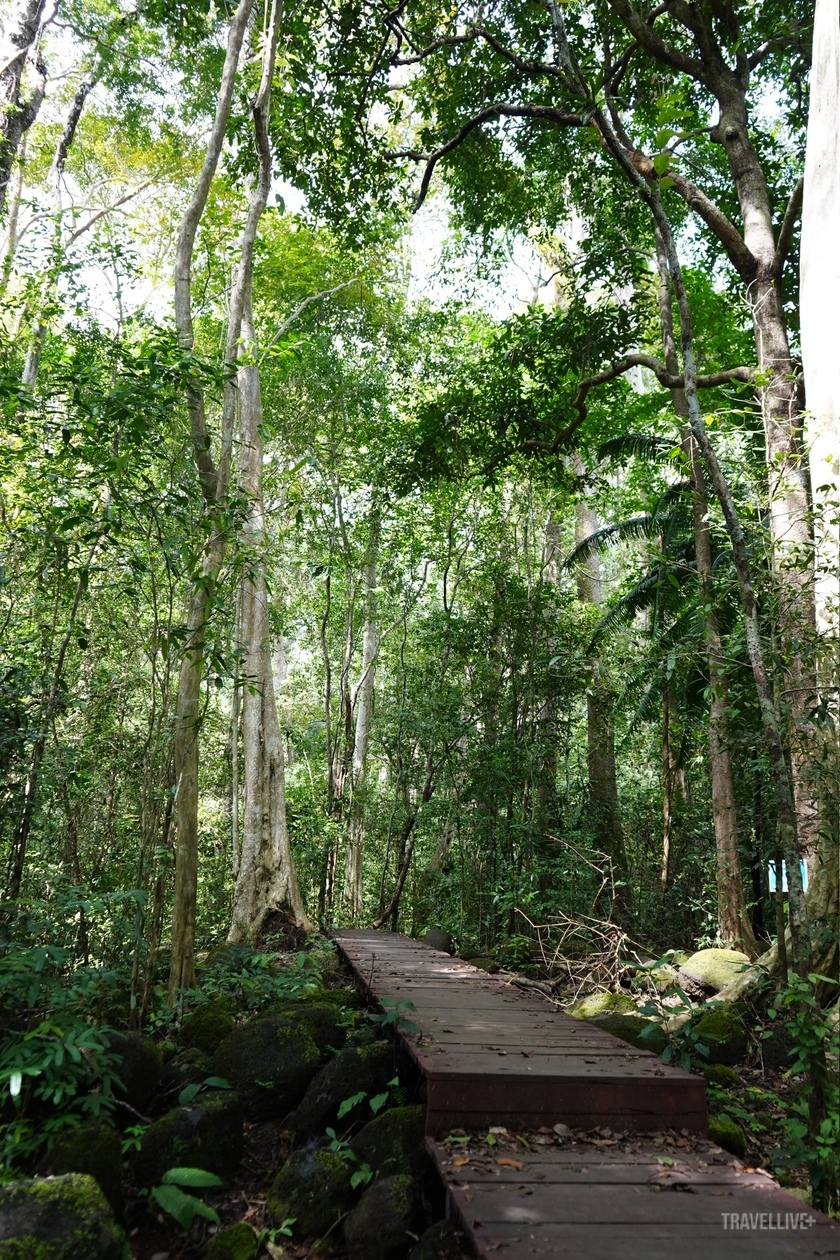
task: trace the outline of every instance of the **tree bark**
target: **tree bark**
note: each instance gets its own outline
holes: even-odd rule
[[[612,878],[615,882],[615,904],[620,914],[626,916],[631,912],[632,904],[628,866],[620,815],[617,781],[613,716],[613,696],[605,676],[602,661],[597,658],[591,663],[591,680],[587,692],[587,757],[590,812],[599,849],[610,861]],[[599,608],[602,602],[600,564],[597,552],[593,551],[586,561],[578,566],[576,576],[578,599],[584,604]],[[587,488],[583,484],[576,505],[575,544],[582,542],[601,528],[598,513],[588,500]],[[574,471],[579,478],[583,478],[585,471],[580,455],[574,455]]]
[[[724,650],[720,634],[714,589],[711,541],[708,520],[709,509],[697,445],[691,432],[688,403],[683,389],[673,388],[671,394],[675,411],[685,427],[683,445],[690,462],[693,491],[693,516],[695,555],[702,600],[705,647],[709,673],[710,699],[708,730],[713,822],[716,847],[718,922],[721,937],[727,947],[743,950],[752,960],[760,953],[747,907],[738,847],[738,825],[734,778],[730,754],[729,699]],[[679,367],[673,323],[671,280],[661,230],[655,227],[659,281],[659,305],[664,357],[669,373],[679,375]]]
[[[37,44],[46,0],[22,0],[9,23],[8,33],[0,51],[0,163],[0,216],[4,209],[11,175],[22,139],[35,120],[43,100],[46,82],[46,72]],[[28,97],[22,97],[23,77],[27,64],[31,65],[36,81]]]
[[[242,725],[244,792],[241,851],[233,903],[232,921],[228,940],[257,942],[267,922],[276,916],[307,931],[311,930],[299,890],[287,827],[283,739],[276,707],[264,561],[265,523],[263,500],[263,463],[264,445],[261,430],[263,415],[255,333],[248,302],[242,324],[243,353],[249,360],[240,366],[238,374],[241,451],[241,486],[248,503],[243,539],[252,559],[240,583],[241,634],[245,650],[244,671],[246,682],[242,699]]]
[[[363,858],[365,827],[365,807],[363,790],[365,781],[373,707],[375,675],[375,660],[378,646],[377,629],[377,567],[381,520],[379,507],[375,505],[371,509],[365,568],[365,617],[361,673],[354,698],[355,722],[345,879],[348,910],[352,919],[358,919],[362,910],[363,886]]]
[[[187,378],[186,395],[194,457],[209,519],[209,538],[189,600],[186,642],[179,675],[173,754],[176,789],[175,885],[172,915],[169,999],[174,1003],[180,990],[195,986],[195,936],[198,857],[198,727],[204,648],[210,597],[225,551],[226,539],[218,510],[227,496],[234,407],[233,381],[226,384],[223,406],[222,436],[218,470],[211,455],[202,388],[193,378]],[[254,0],[241,0],[231,22],[216,112],[199,176],[179,232],[175,265],[175,317],[180,345],[186,355],[191,355],[194,347],[191,293],[191,269],[195,238],[218,163],[227,126],[240,54]],[[253,247],[261,206],[252,200],[242,239],[238,275],[232,296],[226,344],[226,362],[230,367],[236,360],[246,282],[250,278]]]

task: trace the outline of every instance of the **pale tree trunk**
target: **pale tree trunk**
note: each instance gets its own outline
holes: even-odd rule
[[[209,538],[189,600],[186,641],[179,674],[173,753],[176,790],[175,837],[175,879],[171,934],[170,1001],[175,1001],[180,990],[195,986],[195,935],[198,858],[198,726],[204,650],[210,595],[224,556],[226,540],[220,514],[228,489],[235,404],[234,382],[225,383],[221,445],[218,469],[213,460],[206,423],[204,392],[195,380],[187,379],[186,398],[194,456],[210,525]],[[179,232],[175,264],[175,317],[181,351],[190,356],[194,348],[191,294],[191,272],[194,243],[224,141],[241,50],[254,0],[241,0],[231,22],[216,112],[199,176]],[[226,362],[230,367],[236,360],[245,292],[251,273],[254,238],[261,211],[260,186],[251,202],[242,238],[239,266],[231,301],[226,343]]]
[[[663,839],[660,885],[663,895],[671,883],[673,875],[674,847],[675,836],[678,835],[687,800],[687,785],[684,767],[680,764],[679,747],[681,740],[681,726],[676,698],[671,680],[667,678],[663,690],[662,743],[661,750],[663,785]]]
[[[837,362],[837,296],[840,291],[840,5],[837,0],[816,0],[803,203],[800,284],[801,337],[814,508],[817,572],[817,611],[819,627],[829,640],[829,649],[820,655],[821,681],[826,697],[838,683],[838,602],[840,594],[840,378]],[[819,843],[806,849],[810,880],[807,899],[810,916],[821,936],[814,968],[823,974],[837,975],[840,928],[840,855],[836,841],[840,827],[836,789],[824,793]],[[812,755],[826,783],[836,782],[837,736],[822,728],[813,740]]]
[[[262,409],[259,368],[256,359],[256,339],[248,303],[242,326],[243,351],[250,361],[239,367],[238,377],[241,449],[241,486],[249,504],[242,537],[251,557],[249,572],[242,576],[239,598],[246,684],[242,698],[242,734],[244,791],[241,852],[233,902],[232,921],[228,940],[256,942],[269,922],[277,920],[311,931],[300,894],[287,829],[283,738],[277,714],[264,562],[265,528],[263,497],[263,464]]]
[[[9,21],[7,34],[0,48],[0,215],[4,209],[11,175],[23,137],[35,120],[43,100],[46,82],[46,73],[38,46],[41,22],[47,0],[21,0]],[[27,64],[31,67],[35,81],[28,95],[24,95],[23,78]]]
[[[615,902],[618,913],[626,917],[630,913],[632,905],[627,858],[620,816],[617,784],[612,692],[605,677],[603,663],[597,657],[592,663],[591,681],[587,691],[587,755],[590,811],[599,848],[609,859],[616,884]],[[600,561],[596,550],[578,566],[576,576],[578,600],[599,609],[602,603]],[[589,501],[586,487],[583,480],[576,506],[575,539],[576,546],[600,529],[600,521],[597,512]],[[580,456],[574,455],[574,472],[581,479],[586,471]]]
[[[799,974],[806,974],[812,942],[799,864],[801,851],[797,829],[797,816],[791,777],[786,760],[782,728],[764,655],[756,597],[747,542],[730,489],[708,435],[697,391],[697,374],[690,307],[672,229],[658,195],[627,162],[625,169],[648,203],[661,236],[662,247],[678,308],[683,365],[684,389],[691,431],[707,468],[727,526],[739,588],[746,645],[755,684],[774,788],[779,836],[788,866],[790,921],[794,964]]]
[[[354,699],[355,717],[354,740],[345,879],[348,910],[352,919],[358,919],[362,910],[363,884],[363,860],[365,825],[365,807],[363,791],[365,782],[373,707],[375,675],[375,660],[378,646],[377,627],[377,567],[381,521],[379,507],[375,505],[371,509],[365,568],[365,615],[361,672]]]
[[[719,627],[713,580],[711,540],[708,519],[709,508],[697,444],[691,432],[687,399],[683,388],[672,388],[671,395],[675,411],[684,425],[683,447],[689,457],[693,490],[693,516],[695,555],[702,599],[705,648],[710,680],[710,700],[708,738],[712,792],[712,810],[716,847],[718,922],[721,937],[727,947],[740,949],[753,959],[760,953],[747,907],[738,846],[738,826],[734,778],[730,753],[729,699],[724,650]],[[655,230],[659,279],[659,305],[664,357],[669,374],[679,376],[679,367],[673,323],[671,282],[661,231]]]

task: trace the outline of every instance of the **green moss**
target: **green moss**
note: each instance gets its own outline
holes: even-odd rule
[[[610,1014],[634,1014],[638,1011],[635,1004],[629,996],[621,992],[604,992],[589,994],[569,1009],[569,1014],[578,1019],[587,1019]]]
[[[361,1163],[367,1163],[376,1173],[388,1176],[395,1174],[416,1176],[425,1172],[428,1159],[425,1149],[425,1115],[423,1106],[408,1106],[395,1108],[381,1113],[368,1123],[351,1141],[352,1148]]]
[[[258,1253],[258,1245],[256,1236],[252,1228],[246,1222],[241,1222],[218,1232],[209,1243],[205,1252],[206,1260],[255,1260]]]
[[[490,972],[499,970],[498,962],[493,957],[487,956],[476,956],[469,959],[470,964],[478,969]]]
[[[239,1097],[226,1091],[201,1097],[201,1102],[176,1108],[150,1126],[143,1135],[135,1164],[136,1175],[140,1184],[153,1185],[158,1183],[167,1169],[180,1166],[201,1168],[227,1179],[235,1172],[241,1157],[244,1142],[242,1109]]]
[[[298,1102],[321,1063],[321,1053],[312,1038],[310,1025],[304,1020],[284,1015],[262,1016],[237,1030],[221,1043],[214,1056],[214,1071],[229,1080],[242,1094],[250,1113],[255,1120],[284,1116]]]
[[[639,1049],[649,1051],[655,1054],[661,1054],[669,1043],[669,1038],[663,1029],[654,1021],[635,1015],[612,1014],[593,1018],[589,1022],[625,1042]]]
[[[680,966],[685,976],[707,990],[718,992],[734,981],[749,964],[749,957],[739,951],[711,948],[696,952]]]
[[[325,1235],[338,1218],[349,1209],[352,1199],[349,1170],[346,1164],[336,1153],[323,1150],[295,1152],[278,1174],[269,1192],[266,1205],[269,1217],[276,1226],[289,1217],[295,1217],[295,1235],[304,1238],[316,1238]]]
[[[0,1241],[0,1260],[115,1260],[118,1255],[119,1235],[99,1185],[92,1177],[79,1173],[40,1180],[15,1182],[0,1188],[0,1216],[3,1220],[5,1232],[19,1231]]]
[[[122,1207],[121,1182],[122,1172],[122,1155],[119,1135],[111,1125],[104,1122],[95,1121],[62,1134],[50,1152],[43,1158],[36,1171],[40,1174],[58,1175],[72,1173],[86,1174],[94,1178],[115,1211],[120,1214]]]
[[[725,1114],[713,1116],[709,1119],[709,1135],[712,1141],[739,1158],[744,1156],[746,1152],[746,1139],[743,1131],[735,1121]]]
[[[180,1038],[185,1047],[194,1048],[208,1055],[212,1055],[220,1043],[235,1030],[235,1021],[220,1005],[211,1002],[200,1006],[187,1017],[182,1024]]]
[[[693,1029],[695,1036],[707,1046],[709,1053],[709,1063],[731,1065],[741,1062],[746,1055],[748,1044],[747,1032],[742,1019],[736,1008],[728,1005],[721,1005],[703,1014],[694,1024]]]
[[[734,1088],[741,1085],[741,1077],[730,1067],[719,1063],[708,1066],[704,1070],[704,1075],[708,1083],[723,1089]]]

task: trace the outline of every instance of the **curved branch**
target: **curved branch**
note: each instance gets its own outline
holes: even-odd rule
[[[804,178],[800,178],[792,192],[785,211],[780,229],[772,266],[772,273],[777,280],[781,278],[782,271],[791,246],[796,224],[801,214],[804,188]]]
[[[524,441],[516,448],[518,452],[537,451],[554,455],[578,430],[587,417],[587,397],[591,389],[614,380],[637,367],[647,368],[655,375],[659,383],[668,390],[685,388],[685,376],[669,373],[664,363],[654,356],[640,353],[632,353],[602,371],[581,381],[572,404],[578,414],[572,423],[557,431],[551,442],[532,439]],[[696,380],[696,387],[701,389],[718,387],[733,382],[748,384],[755,380],[756,370],[745,366],[739,366],[717,372],[698,376]]]
[[[465,123],[447,143],[429,155],[418,195],[413,208],[415,213],[421,207],[425,200],[434,170],[439,161],[457,148],[474,131],[488,122],[503,117],[528,118],[555,123],[560,126],[581,127],[588,124],[589,119],[584,115],[567,113],[554,107],[537,105],[519,105],[499,102],[487,107]]]
[[[697,81],[705,85],[707,81],[706,69],[701,62],[680,52],[661,38],[633,7],[629,0],[608,0],[610,6],[641,46],[658,60],[688,75]]]

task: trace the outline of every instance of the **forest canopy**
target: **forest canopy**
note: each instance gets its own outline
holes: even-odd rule
[[[113,1001],[126,1028],[143,1029],[197,988],[196,966],[214,947],[302,941],[347,925],[449,933],[461,951],[529,965],[562,943],[596,954],[607,938],[649,960],[715,946],[744,955],[743,993],[764,976],[837,1007],[840,802],[838,695],[840,378],[823,330],[836,327],[840,204],[820,183],[818,119],[813,5],[803,3],[457,0],[185,3],[181,0],[8,0],[0,6],[0,407],[0,960],[48,947],[57,974],[115,973]],[[825,1120],[825,1094],[807,1123]]]

